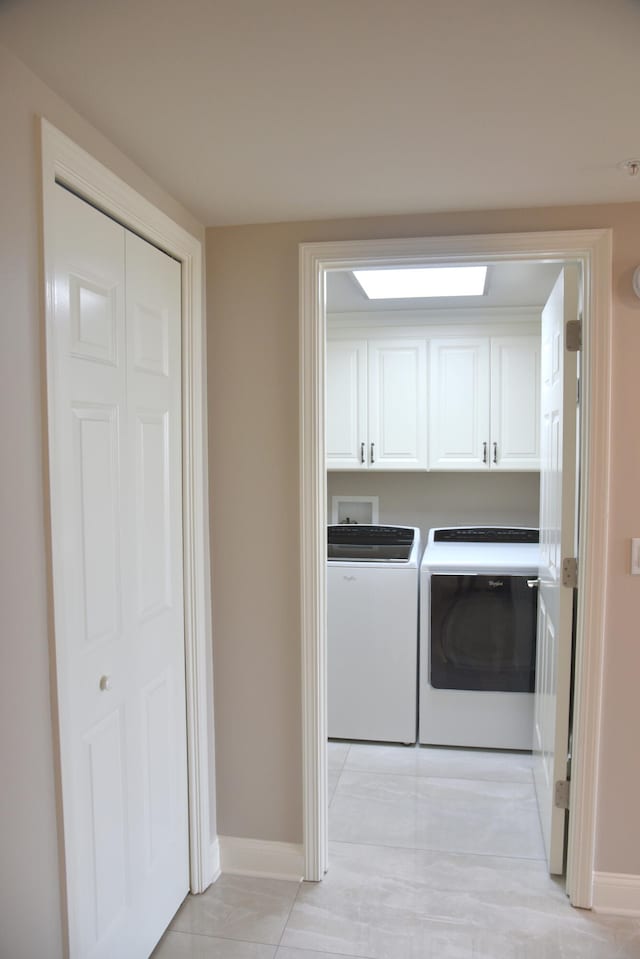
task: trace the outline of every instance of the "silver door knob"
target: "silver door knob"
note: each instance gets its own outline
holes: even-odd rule
[[[531,589],[538,587],[540,585],[540,581],[539,577],[534,579],[527,579],[526,582],[527,587]]]
[[[103,675],[100,679],[99,683],[99,687],[101,691],[109,691],[111,688],[111,681],[109,676]]]

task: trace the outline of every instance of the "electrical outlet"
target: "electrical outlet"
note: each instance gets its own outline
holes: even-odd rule
[[[631,575],[640,575],[640,538],[631,538]]]

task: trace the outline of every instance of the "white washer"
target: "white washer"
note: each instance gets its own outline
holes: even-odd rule
[[[504,527],[464,527],[431,529],[421,565],[420,580],[420,680],[419,741],[423,744],[532,750],[537,591],[539,560],[538,530]]]
[[[327,582],[328,688],[328,733],[331,738],[407,743],[415,743],[417,730],[418,598],[419,580],[420,530],[412,527],[370,526],[329,526]]]

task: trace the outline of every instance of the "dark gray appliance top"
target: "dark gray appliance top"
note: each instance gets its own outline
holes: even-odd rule
[[[515,544],[524,543],[539,544],[539,530],[534,528],[494,527],[456,527],[434,529],[433,542],[468,543],[511,543]]]
[[[413,528],[390,526],[350,524],[328,525],[328,550],[327,557],[329,561],[380,562],[405,562],[409,560],[414,540],[415,532]]]

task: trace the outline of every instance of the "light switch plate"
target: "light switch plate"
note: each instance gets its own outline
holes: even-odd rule
[[[640,575],[640,538],[631,538],[631,575]]]

